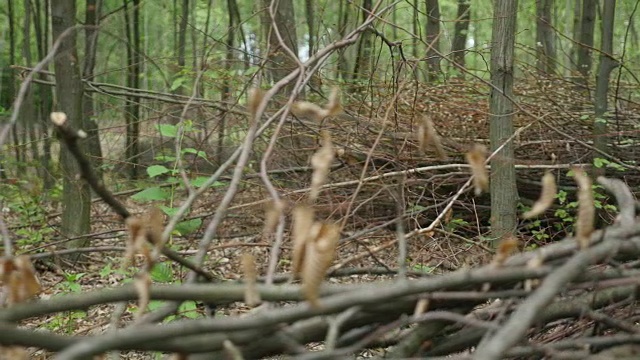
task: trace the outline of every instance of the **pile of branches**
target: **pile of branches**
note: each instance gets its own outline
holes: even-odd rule
[[[394,275],[388,280],[365,284],[323,285],[310,300],[306,287],[293,284],[286,275],[242,282],[162,285],[145,284],[142,271],[131,285],[28,302],[20,301],[33,290],[32,269],[19,258],[3,262],[3,283],[13,297],[12,306],[0,310],[0,344],[5,355],[30,346],[57,352],[56,359],[84,359],[110,351],[156,351],[169,353],[177,359],[254,358],[283,354],[305,359],[332,359],[361,353],[364,349],[381,349],[379,357],[400,358],[416,356],[491,359],[514,357],[610,358],[635,353],[640,336],[631,312],[635,303],[640,250],[640,223],[636,221],[636,211],[640,208],[626,184],[619,180],[600,177],[597,181],[617,199],[619,215],[615,223],[599,231],[577,232],[577,239],[571,238],[528,252],[510,256],[500,249],[495,261],[487,265],[459,270],[436,276],[384,269],[343,269],[328,276],[342,276],[362,273]],[[158,321],[143,317],[116,331],[89,336],[60,335],[19,327],[20,322],[30,318],[107,304],[159,300],[178,303],[189,300],[203,302],[212,307],[229,306],[236,302],[247,302],[247,290],[250,286],[254,298],[264,303],[242,316],[214,317],[179,320],[160,325]],[[152,250],[131,249],[143,253],[150,267],[160,253],[210,280],[201,268],[164,247],[161,234],[143,226],[94,179],[86,160],[75,146],[77,134],[65,125],[63,116],[58,116],[60,134],[80,163],[85,178],[127,222],[133,241],[141,238],[153,244]],[[570,329],[558,337],[557,330],[567,324]],[[321,343],[320,350],[310,351],[311,345]],[[552,342],[549,338],[550,330],[556,330]]]
[[[112,289],[105,289],[18,304],[0,311],[0,343],[4,346],[36,347],[59,352],[56,359],[83,359],[112,350],[160,351],[177,354],[178,358],[198,359],[227,358],[256,358],[279,354],[290,354],[303,359],[331,359],[359,353],[368,348],[388,348],[381,357],[402,358],[413,356],[437,357],[458,354],[456,358],[493,359],[529,356],[549,356],[567,358],[610,358],[636,352],[640,337],[634,316],[640,261],[640,223],[636,221],[637,204],[624,182],[599,177],[599,182],[617,198],[620,214],[615,224],[591,234],[587,248],[571,238],[528,252],[511,256],[499,265],[495,263],[476,268],[468,268],[437,276],[419,277],[411,272],[385,282],[323,286],[317,307],[306,302],[298,285],[277,283],[287,277],[278,278],[275,284],[257,284],[256,290],[262,300],[268,303],[243,316],[236,316],[175,321],[164,325],[136,323],[117,331],[93,336],[66,336],[19,328],[19,322],[29,318],[116,302],[135,301],[139,295],[134,284]],[[149,297],[155,300],[178,301],[196,300],[221,306],[245,300],[246,283],[221,283],[217,284],[156,285],[150,287]],[[546,337],[551,328],[580,328],[579,334],[568,331],[550,341]],[[310,352],[307,344],[323,342],[322,350]],[[370,269],[366,271],[377,274],[388,270]],[[589,332],[577,324],[588,324]],[[344,275],[348,272],[335,272],[333,276]]]

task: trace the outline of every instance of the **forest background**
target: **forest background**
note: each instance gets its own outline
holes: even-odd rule
[[[635,265],[624,262],[639,250],[611,246],[604,234],[636,244],[635,193],[638,187],[639,67],[638,1],[554,0],[269,1],[11,0],[0,5],[0,115],[2,235],[4,300],[12,307],[0,311],[0,324],[12,335],[0,340],[7,351],[75,358],[112,351],[126,351],[125,356],[201,353],[250,358],[286,353],[312,357],[370,354],[389,357],[459,354],[477,346],[476,358],[576,349],[580,341],[558,348],[550,340],[559,327],[537,328],[519,312],[560,304],[569,284],[578,290],[595,279],[579,272],[597,265],[621,286],[634,277]],[[601,343],[607,328],[635,335],[635,321],[615,317],[630,309],[629,292],[607,293],[600,302],[577,290],[570,294],[580,310],[546,318],[545,322],[581,318],[580,326],[562,332],[564,340],[579,333],[582,341],[601,345],[586,352],[600,352],[620,343]],[[481,304],[495,298],[510,300],[494,319]],[[197,329],[219,336],[215,342],[201,343]],[[538,205],[541,192],[547,203],[535,216],[521,216]],[[534,306],[526,302],[545,289],[553,291]],[[531,287],[530,278],[547,278],[553,285]],[[599,310],[622,301],[604,321]],[[454,340],[470,330],[479,330],[462,345]],[[397,310],[382,309],[383,302],[394,300],[402,304]],[[486,321],[483,326],[461,319],[464,313]],[[516,332],[508,320],[519,318],[525,327]],[[593,300],[587,317],[580,296]],[[185,342],[163,342],[176,331]],[[299,273],[301,285],[282,284]],[[175,323],[161,331],[154,325],[162,321]],[[386,291],[370,294],[380,284],[391,284]],[[28,329],[48,330],[41,339]],[[264,302],[246,296],[251,288]],[[333,286],[319,286],[326,274]],[[191,332],[179,333],[180,326],[193,326]],[[437,338],[445,345],[424,345]],[[280,311],[272,319],[264,309]],[[574,273],[561,268],[575,263]],[[89,345],[80,345],[90,332]],[[440,297],[424,294],[440,290]],[[25,301],[39,293],[39,301]]]

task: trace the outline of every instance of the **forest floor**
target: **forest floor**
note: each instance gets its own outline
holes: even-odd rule
[[[270,165],[275,169],[305,167],[308,158],[317,148],[317,130],[328,129],[336,146],[345,150],[327,182],[335,184],[352,180],[348,185],[327,187],[318,202],[318,218],[339,221],[348,216],[333,269],[396,269],[398,262],[397,246],[398,224],[392,220],[397,216],[397,181],[404,181],[404,212],[403,231],[408,232],[427,225],[437,216],[445,203],[470,176],[463,166],[465,150],[473,143],[488,144],[488,121],[487,90],[485,84],[468,81],[400,94],[396,105],[389,103],[392,93],[370,94],[368,101],[360,101],[354,96],[344,95],[346,114],[322,125],[292,120],[290,134],[283,134]],[[580,146],[581,142],[591,143],[591,106],[566,84],[540,81],[518,84],[516,93],[520,104],[516,116],[516,130],[526,127],[515,140],[518,183],[523,203],[533,203],[540,189],[539,180],[545,170],[544,165],[568,164],[565,168],[557,167],[560,188],[574,189],[566,176],[570,164],[589,163],[590,150]],[[489,262],[492,254],[487,242],[490,201],[487,194],[475,199],[468,191],[456,203],[452,212],[435,231],[413,237],[409,242],[407,265],[411,272],[435,274]],[[225,282],[242,278],[240,255],[249,251],[258,259],[259,274],[266,274],[272,238],[262,236],[267,194],[258,177],[247,177],[235,198],[208,254],[204,268]],[[97,201],[93,203],[91,247],[118,249],[91,253],[71,268],[62,266],[56,261],[42,263],[40,269],[44,297],[116,286],[129,280],[133,272],[120,271],[123,245],[127,236],[122,224],[104,203]],[[132,321],[137,305],[131,302],[121,318],[113,322],[114,306],[93,307],[87,312],[68,313],[29,320],[25,325],[65,334],[84,335],[97,334]],[[202,229],[184,237],[174,236],[169,245],[188,257],[196,252],[202,231],[225,193],[227,187],[215,187],[198,199],[189,217],[203,219]],[[438,161],[435,154],[419,155],[415,138],[416,116],[425,113],[431,115],[451,159],[446,162]],[[274,176],[274,183],[290,207],[302,199],[304,192],[297,192],[310,184],[310,171],[292,171]],[[635,156],[618,140],[637,137],[635,129],[640,120],[629,111],[618,118],[616,134],[612,135],[613,155],[623,160]],[[566,229],[553,228],[550,224],[558,221],[550,210],[549,216],[537,225],[550,236],[544,239],[534,236],[528,223],[520,223],[519,232],[523,249],[542,245],[565,234]],[[153,281],[177,282],[185,277],[186,271],[166,261]],[[356,274],[349,276],[327,278],[329,282],[369,282],[388,276],[376,274]],[[289,272],[291,243],[286,235],[276,274]],[[119,197],[133,213],[143,213],[149,205],[133,201],[128,194]],[[238,303],[233,306],[218,309],[218,316],[243,314],[252,310]],[[182,317],[202,317],[204,310],[199,304],[183,307]],[[620,172],[619,176],[632,185],[638,185],[637,172]],[[420,173],[402,173],[408,170],[427,166],[436,166]],[[122,358],[157,358],[127,352]],[[401,172],[404,176],[374,178],[389,172]],[[557,332],[570,330],[559,328],[549,332],[550,339]],[[37,353],[32,358],[46,358],[47,354]],[[178,206],[181,197],[178,192],[174,205]],[[57,224],[59,218],[50,218],[50,224]],[[437,166],[460,163],[459,167]]]

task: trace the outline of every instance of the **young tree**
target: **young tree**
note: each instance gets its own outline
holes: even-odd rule
[[[490,136],[492,152],[504,144],[504,147],[495,156],[491,162],[490,188],[491,192],[491,229],[494,240],[498,240],[505,235],[513,232],[516,227],[516,205],[518,196],[517,192],[514,162],[514,149],[512,141],[507,140],[514,134],[513,117],[513,103],[514,53],[517,7],[517,0],[495,0],[491,46],[491,81],[492,85],[490,99]]]
[[[268,38],[268,46],[269,50],[267,56],[269,63],[267,67],[269,74],[274,82],[278,81],[286,76],[297,67],[297,62],[292,56],[298,56],[298,51],[296,25],[293,0],[263,0],[263,4],[265,8],[262,17]],[[288,95],[292,90],[294,83],[292,82],[282,90]],[[283,46],[289,49],[291,53],[285,50]]]
[[[536,49],[537,61],[536,63],[538,72],[545,74],[551,74],[555,72],[555,58],[556,58],[554,42],[554,32],[551,21],[552,18],[551,13],[554,4],[554,0],[536,0]]]
[[[371,59],[372,35],[370,31],[364,31],[361,35],[359,42],[356,56],[355,65],[352,76],[352,80],[356,81],[366,79],[370,77]],[[372,7],[372,0],[362,0],[362,20],[364,21],[370,14]]]
[[[127,38],[127,86],[134,89],[138,89],[140,85],[141,62],[140,33],[140,0],[133,0],[132,7],[133,19],[130,18],[127,4],[129,0],[124,0],[124,7],[125,31]],[[125,157],[130,162],[129,175],[132,178],[136,178],[138,174],[139,139],[140,135],[140,105],[138,97],[132,96],[127,98],[125,109],[126,135],[126,140]],[[182,66],[184,66],[184,47],[182,47]]]
[[[458,8],[456,22],[454,28],[454,35],[452,45],[453,58],[454,62],[459,68],[464,69],[465,65],[466,44],[470,19],[470,0],[458,0]],[[460,76],[463,77],[464,73],[461,73]]]
[[[440,46],[440,10],[438,0],[426,0],[426,12],[427,16],[426,31],[426,38],[427,46],[426,59],[428,71],[427,72],[429,82],[437,79],[440,72],[440,63],[441,59],[439,54]]]
[[[59,0],[51,3],[51,12],[52,34],[54,41],[60,41],[60,46],[54,62],[56,86],[55,87],[57,102],[56,108],[66,114],[68,123],[75,129],[85,129],[82,113],[82,105],[83,87],[81,82],[76,44],[76,29],[65,32],[75,26],[76,7],[75,0]],[[89,233],[90,227],[90,196],[88,184],[78,176],[79,172],[78,164],[66,147],[62,146],[60,150],[60,164],[64,178],[63,185],[63,191],[62,232],[64,236],[76,236]],[[83,246],[85,239],[81,239],[70,242],[70,246]],[[84,144],[80,143],[81,151],[85,148]]]
[[[582,13],[579,40],[577,52],[577,69],[581,75],[578,79],[578,83],[586,90],[592,65],[591,49],[593,48],[594,42],[594,32],[596,13],[597,0],[584,0],[582,4]]]
[[[613,69],[618,66],[618,62],[613,58],[613,41],[615,10],[616,0],[606,0],[603,5],[602,20],[603,21],[600,51],[600,60],[596,82],[595,101],[594,141],[594,147],[599,150],[608,153],[606,136],[607,128],[607,122],[605,115],[608,106],[607,97],[609,86],[610,75]],[[600,176],[604,176],[605,167],[594,167],[594,177]],[[594,158],[601,157],[600,154],[594,153]]]
[[[86,0],[85,29],[84,59],[82,73],[83,80],[93,80],[96,61],[97,46],[99,33],[97,26],[99,25],[100,11],[103,1],[99,0]],[[94,104],[94,97],[92,92],[88,92],[83,98],[83,115],[87,128],[87,150],[92,159],[96,172],[101,179],[102,177],[102,152],[100,140],[99,128],[95,119]]]

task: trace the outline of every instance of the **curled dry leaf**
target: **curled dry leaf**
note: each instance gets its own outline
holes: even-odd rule
[[[258,108],[263,99],[265,94],[263,90],[259,88],[251,88],[248,92],[248,101],[247,103],[249,112],[251,117],[251,121],[255,121],[257,113]]]
[[[260,295],[256,288],[257,278],[256,264],[255,257],[251,254],[245,252],[242,256],[242,267],[245,283],[245,291],[244,296],[247,306],[253,307],[259,304],[261,301]]]
[[[488,191],[489,183],[489,177],[485,165],[487,150],[485,146],[478,144],[474,144],[473,148],[466,155],[466,159],[471,169],[473,177],[473,182],[475,195],[477,196],[481,195],[483,191]]]
[[[305,101],[294,102],[291,107],[291,111],[296,117],[312,119],[317,122],[320,122],[327,117],[340,114],[343,110],[340,100],[340,93],[338,87],[334,87],[330,96],[327,104],[323,107],[313,103]]]
[[[582,169],[578,168],[573,168],[574,175],[574,179],[578,185],[578,208],[577,219],[575,224],[576,230],[576,239],[580,248],[583,249],[587,248],[589,245],[591,235],[594,230],[595,208],[592,187],[592,181]]]
[[[427,145],[431,144],[438,155],[438,159],[443,161],[449,159],[443,147],[439,136],[436,131],[431,117],[427,115],[422,115],[420,123],[418,129],[418,134],[419,148],[421,153],[425,153]]]
[[[529,219],[537,216],[543,213],[552,205],[557,193],[557,188],[554,175],[548,170],[542,178],[542,189],[540,197],[529,211],[525,212],[522,216],[523,219]]]
[[[25,255],[21,255],[14,258],[4,258],[0,259],[0,280],[7,295],[7,304],[10,305],[22,302],[38,294],[41,290],[41,285],[34,267],[31,262],[29,257]]]
[[[138,297],[138,310],[134,315],[135,319],[140,319],[144,313],[145,313],[150,301],[150,286],[152,282],[150,277],[147,272],[143,272],[136,275],[134,279],[134,286],[136,290]]]
[[[543,264],[544,260],[543,256],[539,255],[530,259],[527,263],[527,267],[531,269],[536,269],[540,268]],[[530,291],[540,283],[539,279],[527,279],[524,284],[524,287],[525,291]]]
[[[492,263],[496,266],[501,267],[509,256],[518,249],[519,243],[518,238],[512,235],[507,235],[503,237],[499,244],[495,255]]]
[[[309,238],[312,226],[314,222],[314,213],[313,209],[307,206],[296,206],[292,212],[292,237],[293,241],[292,260],[292,274],[295,276],[299,275],[302,269],[302,264],[304,260],[305,252],[305,246],[308,238]]]
[[[319,290],[325,276],[326,271],[334,260],[335,252],[340,236],[340,226],[336,224],[325,224],[317,222],[313,224],[313,228],[318,228],[316,236],[308,240],[305,247],[305,254],[302,271],[302,290],[305,297],[314,307],[318,307]]]
[[[319,195],[320,189],[326,180],[330,171],[332,162],[333,162],[335,154],[329,133],[323,130],[322,135],[322,147],[311,157],[311,165],[314,170],[313,171],[311,182],[311,188],[309,198],[311,202],[315,201]]]
[[[263,231],[263,235],[265,236],[274,232],[285,207],[284,203],[279,199],[277,200],[272,200],[267,202],[265,208],[265,222]]]
[[[142,218],[135,216],[130,216],[125,222],[129,235],[127,239],[125,252],[122,267],[125,268],[129,266],[133,263],[135,255],[143,251],[146,240],[146,231]]]

